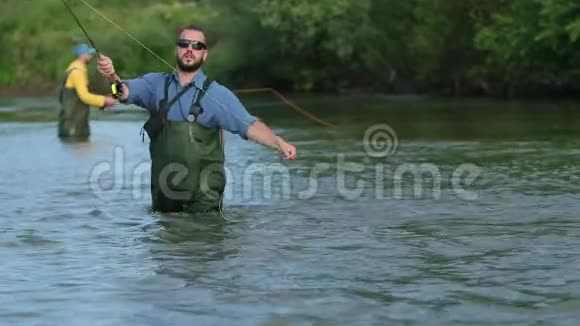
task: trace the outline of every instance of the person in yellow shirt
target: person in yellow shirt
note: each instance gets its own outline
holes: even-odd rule
[[[90,107],[94,107],[100,109],[110,107],[116,104],[116,99],[111,96],[107,96],[94,94],[89,91],[89,83],[87,65],[96,53],[95,49],[90,47],[86,44],[80,44],[74,47],[73,53],[76,59],[68,66],[59,96],[60,107],[58,129],[58,136],[62,138],[76,138],[85,139],[90,136],[90,127],[89,123]]]

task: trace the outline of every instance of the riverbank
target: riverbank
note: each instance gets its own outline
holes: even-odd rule
[[[22,86],[23,85],[15,86],[4,86],[0,87],[0,98],[21,98],[25,97],[27,98],[55,96],[58,95],[59,85],[55,84],[50,84],[42,84]]]
[[[422,100],[432,97],[427,94],[404,93],[394,94],[372,92],[368,90],[363,90],[357,89],[355,90],[347,90],[332,93],[328,92],[316,92],[298,93],[289,91],[275,90],[285,97],[300,98],[322,97],[357,98],[370,98],[401,100]],[[0,86],[0,99],[38,98],[49,97],[58,95],[60,85],[56,83],[52,84],[44,84],[21,86]],[[269,91],[262,91],[253,93],[239,93],[238,96],[243,97],[258,95],[268,95]],[[242,88],[232,88],[235,93],[244,89]],[[102,95],[103,87],[98,93]],[[278,97],[274,94],[272,94],[273,99]]]
[[[370,98],[374,99],[411,101],[433,99],[446,99],[451,100],[456,99],[499,100],[520,101],[525,100],[556,101],[565,100],[563,101],[580,99],[580,92],[548,93],[544,94],[540,93],[533,94],[505,96],[496,96],[479,93],[467,94],[463,94],[459,96],[455,96],[449,93],[435,90],[427,92],[381,92],[368,89],[360,89],[345,89],[335,92],[313,92],[299,93],[277,89],[277,91],[286,97],[291,97],[290,100],[298,98],[324,97],[347,98],[351,99],[362,98]],[[37,98],[57,96],[59,91],[60,82],[46,82],[37,84],[6,86],[0,86],[0,99]],[[105,81],[101,80],[97,80],[98,85],[92,91],[98,94],[102,94],[107,91],[108,87]],[[254,95],[259,93],[239,93],[240,98]],[[239,88],[233,87],[233,91],[236,92],[244,88]],[[269,92],[260,92],[265,96]],[[273,93],[272,97],[277,97]],[[93,80],[92,85],[96,84]]]
[[[54,80],[52,81],[46,80],[33,83],[28,83],[24,85],[0,85],[0,98],[8,99],[15,98],[32,98],[57,96],[63,80]],[[108,81],[99,75],[94,73],[89,73],[89,90],[94,93],[100,94],[104,94],[109,91],[109,85]]]

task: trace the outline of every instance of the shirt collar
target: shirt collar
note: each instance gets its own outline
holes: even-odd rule
[[[193,80],[192,80],[196,87],[197,88],[201,88],[206,78],[207,78],[204,72],[200,69],[194,77]],[[173,71],[172,76],[175,82],[179,83],[178,75],[176,70]]]

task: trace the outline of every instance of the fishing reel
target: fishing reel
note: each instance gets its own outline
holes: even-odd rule
[[[124,87],[122,81],[119,80],[112,84],[111,85],[111,93],[114,98],[119,99],[123,94]]]

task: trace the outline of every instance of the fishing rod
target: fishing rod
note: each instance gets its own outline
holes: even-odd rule
[[[62,0],[65,6],[68,10],[75,20],[77,24],[81,29],[90,43],[93,48],[100,54],[100,52],[88,34],[73,11],[71,7],[67,4],[66,0]]]
[[[102,54],[101,53],[89,35],[80,22],[80,21],[72,9],[67,3],[66,0],[62,0],[65,6],[68,10],[75,20],[77,24],[81,29],[91,45],[96,51],[98,54]],[[122,83],[120,80],[116,80],[115,82],[111,84],[111,94],[114,98],[118,98],[121,96],[123,87]]]
[[[336,126],[323,120],[311,114],[300,108],[295,104],[291,102],[274,89],[270,88],[262,88],[258,89],[235,90],[236,93],[244,93],[260,91],[269,91],[278,97],[296,111],[306,117],[320,124],[330,127],[334,127]],[[103,14],[84,0],[80,0],[83,4],[95,12],[129,37],[169,67],[174,71],[177,69],[171,65],[152,50],[133,36],[128,32],[122,28],[112,20]],[[122,94],[122,81],[118,80],[111,86],[112,90],[113,96],[117,98]],[[62,1],[83,31],[95,49],[97,49],[85,30],[70,7],[67,5],[65,0]],[[225,106],[214,97],[210,95],[202,88],[192,81],[192,84],[200,91],[220,105],[225,110]],[[237,119],[242,120],[235,113],[231,112]]]

